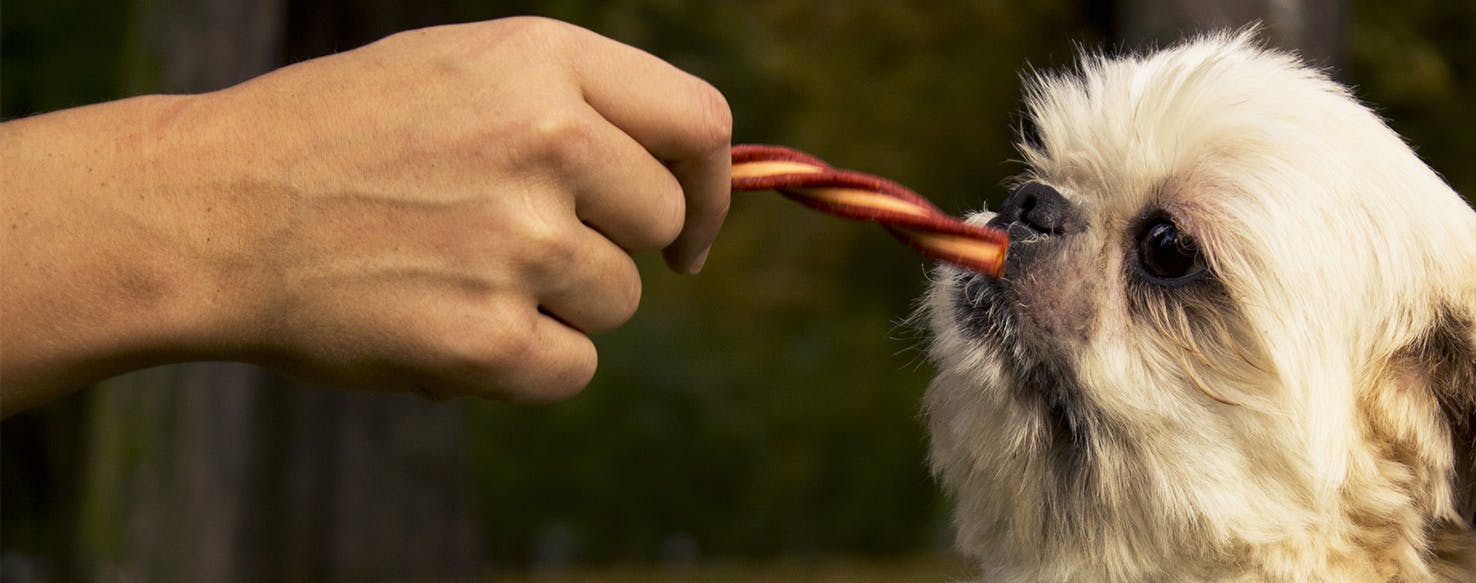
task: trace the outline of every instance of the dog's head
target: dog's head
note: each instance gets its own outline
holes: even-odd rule
[[[1009,231],[1012,246],[1002,281],[942,266],[924,303],[938,375],[927,396],[934,469],[955,499],[959,545],[997,575],[1141,577],[1153,573],[1221,573],[1230,565],[1271,574],[1343,564],[1349,569],[1440,569],[1443,537],[1470,537],[1473,417],[1476,399],[1476,214],[1381,121],[1341,87],[1287,55],[1264,49],[1245,34],[1210,37],[1139,58],[1087,58],[1073,74],[1035,77],[1026,99],[1032,133],[1020,147],[1029,168],[999,212],[972,218]]]

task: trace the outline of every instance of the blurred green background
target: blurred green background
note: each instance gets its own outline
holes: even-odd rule
[[[305,387],[239,364],[197,364],[134,373],[4,421],[0,470],[0,576],[9,581],[55,580],[242,581],[273,580],[939,580],[969,573],[949,551],[946,504],[927,475],[918,399],[929,376],[917,331],[903,322],[925,282],[926,264],[876,228],[819,216],[768,193],[740,194],[705,271],[695,278],[670,275],[655,256],[640,258],[646,283],[642,309],[626,327],[597,339],[602,367],[587,392],[550,407],[462,401],[436,405],[405,396],[340,393]],[[1272,43],[1302,49],[1379,109],[1460,192],[1476,193],[1476,3],[1460,0],[1250,2],[777,0],[714,2],[607,0],[393,2],[389,0],[5,0],[0,8],[0,114],[6,119],[141,93],[206,91],[278,66],[357,46],[400,29],[520,14],[541,14],[573,22],[648,51],[714,83],[735,112],[735,142],[781,143],[908,184],[954,214],[1003,199],[1002,183],[1021,167],[1012,161],[1021,69],[1069,66],[1078,47],[1112,50],[1168,43],[1184,32],[1263,19]]]

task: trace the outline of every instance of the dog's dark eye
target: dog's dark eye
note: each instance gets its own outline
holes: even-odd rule
[[[1149,222],[1141,232],[1138,241],[1138,256],[1141,267],[1148,275],[1170,282],[1176,282],[1199,274],[1206,269],[1198,248],[1192,238],[1181,233],[1176,225],[1170,220],[1161,218]]]

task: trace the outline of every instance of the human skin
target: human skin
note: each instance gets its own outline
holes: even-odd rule
[[[0,412],[7,416],[92,382],[133,369],[194,360],[242,360],[333,387],[416,392],[438,399],[466,396],[549,402],[578,393],[593,376],[598,356],[589,336],[625,323],[638,306],[642,282],[630,254],[661,249],[670,267],[689,274],[699,270],[728,210],[731,115],[722,95],[706,83],[646,53],[567,24],[539,18],[516,18],[408,31],[346,53],[299,63],[227,89],[200,95],[139,97],[0,124],[3,233],[0,314]]]

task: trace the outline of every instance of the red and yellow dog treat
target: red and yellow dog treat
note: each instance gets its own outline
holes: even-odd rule
[[[990,228],[966,223],[943,212],[919,195],[896,183],[864,173],[834,168],[817,158],[790,148],[767,145],[739,145],[732,148],[732,187],[734,191],[776,190],[789,198],[814,209],[849,219],[877,222],[902,242],[926,256],[998,277],[1002,276],[1008,243],[1006,233]]]

